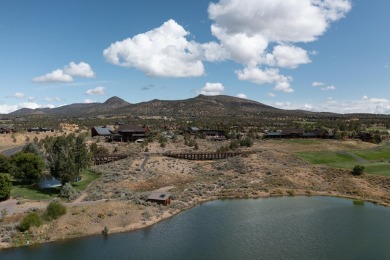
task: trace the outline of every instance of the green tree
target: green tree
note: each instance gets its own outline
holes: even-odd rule
[[[91,164],[91,157],[86,146],[85,147],[84,137],[80,136],[76,137],[74,145],[75,161],[76,166],[77,174],[80,175],[81,171],[88,168]]]
[[[7,200],[10,196],[12,187],[12,183],[11,180],[8,175],[2,174],[0,174],[0,201]]]
[[[47,147],[47,151],[49,155],[48,159],[50,164],[50,171],[51,175],[60,180],[63,185],[68,182],[73,182],[80,175],[81,171],[89,166],[91,162],[91,157],[89,152],[87,148],[84,143],[84,137],[80,136],[76,138],[74,134],[71,134],[67,136],[61,136],[54,138],[52,142],[51,141]]]
[[[0,154],[0,173],[9,173],[11,169],[11,161],[9,157],[4,155]]]
[[[42,156],[42,154],[40,150],[39,149],[38,145],[35,143],[29,143],[25,145],[22,150],[23,153],[33,153],[39,156]]]
[[[356,176],[360,175],[364,173],[365,167],[362,165],[358,165],[354,166],[354,167],[352,171],[352,174]]]
[[[11,161],[14,167],[12,167],[11,174],[17,179],[22,181],[26,183],[32,183],[38,180],[42,176],[44,167],[44,163],[42,159],[38,155],[31,153],[25,153],[22,152],[15,154],[11,157]]]

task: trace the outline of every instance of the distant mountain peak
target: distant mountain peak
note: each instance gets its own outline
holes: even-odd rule
[[[108,99],[103,103],[104,105],[115,106],[117,107],[129,105],[129,103],[122,99],[116,96],[114,96]]]

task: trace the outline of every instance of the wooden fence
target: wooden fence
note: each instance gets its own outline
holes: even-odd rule
[[[108,163],[119,160],[123,159],[128,157],[130,155],[122,154],[115,154],[113,155],[97,155],[92,157],[92,162],[93,160],[94,165],[98,165]]]
[[[178,153],[168,153],[164,154],[165,156],[170,157],[181,159],[194,160],[213,160],[224,159],[233,157],[238,156],[245,156],[252,153],[247,151],[243,152],[244,151],[240,151],[236,152],[208,152]]]

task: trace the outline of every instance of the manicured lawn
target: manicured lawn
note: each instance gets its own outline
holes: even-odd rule
[[[326,151],[322,152],[301,152],[297,153],[298,156],[306,161],[307,161],[314,164],[327,164],[338,163],[351,162],[355,162],[355,159],[345,154],[340,153],[336,152],[329,152]]]
[[[53,198],[58,197],[61,188],[57,188],[45,189],[42,190],[33,185],[27,185],[19,183],[14,181],[13,186],[11,192],[11,196],[15,198],[17,197],[21,197],[25,199],[36,200],[45,200]],[[92,172],[87,170],[82,173],[82,177],[81,181],[74,183],[73,185],[77,191],[81,191],[85,190],[88,185],[94,180],[98,178],[99,176]]]
[[[44,190],[40,190],[40,189],[30,185],[24,185],[16,183],[14,183],[11,192],[11,196],[15,198],[20,197],[25,198],[23,199],[40,200],[45,200],[53,198],[58,196],[60,190],[57,188],[48,189]]]
[[[96,174],[88,170],[86,170],[82,172],[81,177],[82,177],[81,181],[73,183],[73,187],[78,191],[82,191],[85,190],[90,183],[100,177]]]
[[[368,149],[369,150],[350,151],[349,153],[364,159],[372,162],[366,162],[362,163],[349,155],[338,152],[301,152],[297,153],[298,156],[308,162],[315,164],[321,164],[330,166],[335,167],[348,169],[352,170],[355,165],[364,165],[366,173],[386,176],[390,176],[390,147],[386,146],[380,148],[376,150]],[[384,159],[382,162],[379,160]]]
[[[367,160],[382,160],[380,159],[389,160],[390,158],[390,146],[385,146],[375,150],[368,150],[352,151],[350,152],[358,156]]]

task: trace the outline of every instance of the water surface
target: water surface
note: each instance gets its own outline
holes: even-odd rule
[[[172,218],[145,229],[134,232],[109,235],[106,239],[102,236],[97,236],[9,250],[0,252],[0,259],[143,259],[390,259],[390,209],[367,203],[363,206],[354,206],[351,200],[323,197],[283,197],[279,198],[238,200],[224,200],[209,202],[195,207]]]

